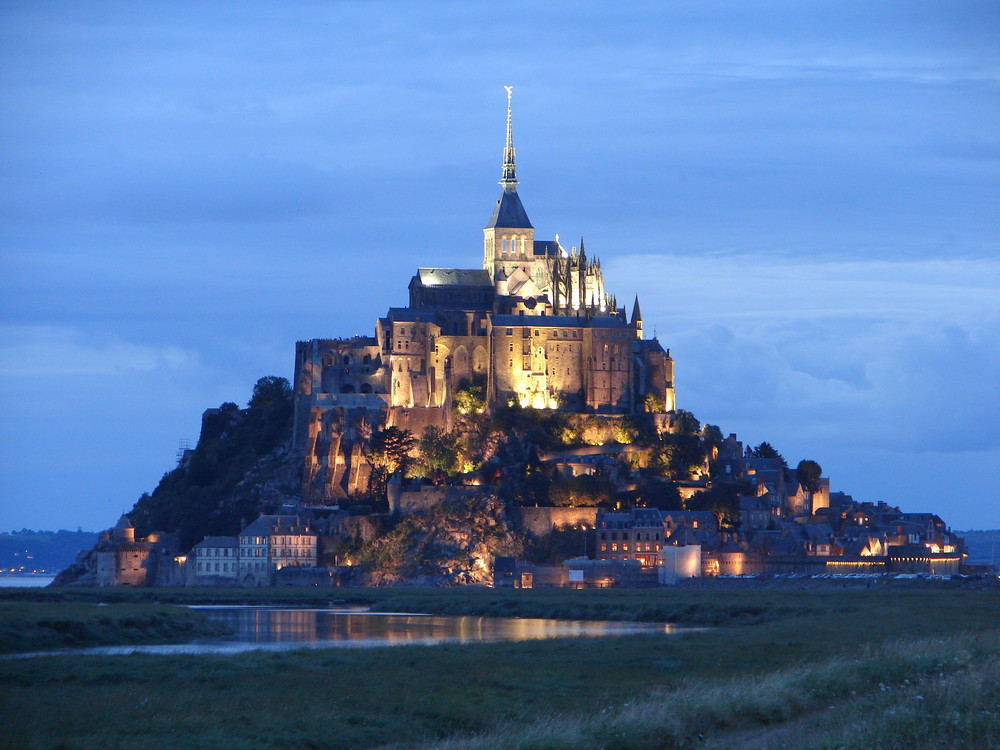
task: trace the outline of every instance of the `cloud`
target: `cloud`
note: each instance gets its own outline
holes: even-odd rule
[[[146,373],[156,371],[174,371],[193,368],[197,365],[197,356],[176,346],[158,347],[131,343],[111,335],[95,341],[93,336],[71,328],[31,325],[20,326],[4,325],[0,327],[0,378],[18,381],[29,378],[55,381],[95,375],[119,376],[128,373]]]
[[[678,402],[706,421],[742,425],[753,431],[748,440],[828,445],[847,443],[892,451],[932,450],[947,452],[1000,448],[1000,309],[1000,260],[821,262],[766,255],[701,258],[646,256],[617,260],[605,266],[615,289],[638,288],[648,332],[657,326],[660,340],[677,359]]]

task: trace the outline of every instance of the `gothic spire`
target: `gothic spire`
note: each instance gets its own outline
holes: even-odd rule
[[[633,326],[638,322],[641,327],[642,317],[638,297],[637,295],[636,295],[632,312],[631,321]]]
[[[506,141],[504,150],[502,178],[500,182],[503,188],[501,195],[485,228],[512,228],[533,229],[517,193],[518,181],[516,177],[515,152],[512,133],[511,98],[512,86],[505,86],[507,94],[507,108]]]
[[[515,149],[513,144],[512,127],[512,113],[511,106],[512,86],[504,86],[507,96],[506,144],[504,149],[502,178],[500,184],[504,187],[504,192],[515,191],[518,183],[516,176]]]

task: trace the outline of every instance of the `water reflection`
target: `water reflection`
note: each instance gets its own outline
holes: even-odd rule
[[[300,646],[376,646],[452,642],[456,643],[510,641],[563,637],[599,637],[637,633],[670,633],[671,626],[663,624],[538,619],[437,616],[409,614],[385,614],[343,609],[291,609],[248,607],[244,608],[207,608],[202,610],[209,618],[223,623],[235,633],[230,640],[244,644],[296,644]]]
[[[570,637],[604,637],[637,634],[671,634],[678,630],[667,624],[602,621],[573,621],[544,619],[373,613],[355,608],[313,609],[245,606],[194,606],[210,619],[224,624],[233,631],[233,635],[198,640],[183,644],[101,647],[29,654],[11,655],[6,658],[24,658],[54,654],[85,654],[120,655],[133,653],[176,654],[236,653],[259,650],[275,651],[308,648],[343,648],[509,641]]]

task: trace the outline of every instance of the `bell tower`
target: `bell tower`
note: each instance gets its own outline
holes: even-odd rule
[[[502,178],[499,183],[502,187],[501,195],[484,230],[484,268],[494,280],[502,270],[506,276],[519,267],[525,268],[529,273],[534,260],[534,230],[527,216],[517,192],[516,157],[513,142],[511,104],[512,86],[505,86],[507,102],[506,139],[503,155]]]

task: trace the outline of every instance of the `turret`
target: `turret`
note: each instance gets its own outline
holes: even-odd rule
[[[639,304],[638,296],[636,295],[631,317],[631,325],[636,333],[636,338],[640,340],[643,338],[643,326],[641,312]]]
[[[134,528],[130,522],[127,514],[123,514],[115,526],[112,531],[113,537],[115,541],[134,542]]]

